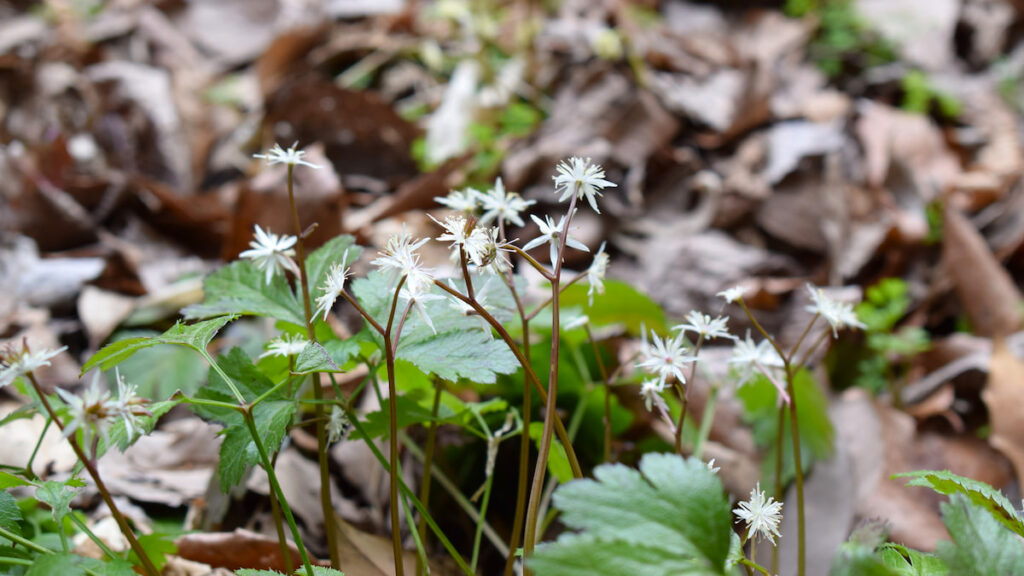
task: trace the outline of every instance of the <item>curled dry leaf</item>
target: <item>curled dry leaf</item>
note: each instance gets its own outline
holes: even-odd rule
[[[1003,338],[996,338],[989,369],[989,376],[982,397],[989,411],[991,433],[989,437],[990,444],[1005,455],[1013,464],[1018,480],[1024,479],[1024,362],[1015,356]]]

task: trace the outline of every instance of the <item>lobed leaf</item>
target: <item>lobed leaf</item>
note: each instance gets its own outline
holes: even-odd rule
[[[179,322],[162,334],[155,337],[143,337],[131,338],[112,343],[96,352],[84,365],[81,372],[83,374],[97,366],[106,371],[129,358],[140,350],[160,344],[171,344],[182,345],[204,353],[215,335],[224,326],[238,317],[237,315],[228,315],[190,324],[184,324]]]
[[[950,495],[950,501],[941,505],[943,520],[952,538],[952,542],[940,542],[937,549],[937,556],[949,565],[949,573],[958,576],[1024,576],[1024,543],[984,507],[973,503],[967,495],[960,493]]]
[[[986,510],[997,520],[1010,530],[1020,536],[1024,537],[1024,521],[1007,498],[998,490],[983,482],[957,475],[947,470],[939,471],[923,470],[897,474],[892,478],[909,478],[908,486],[917,486],[928,487],[941,494],[949,496],[959,494],[965,497],[973,504]]]
[[[207,318],[225,314],[266,316],[305,326],[305,318],[302,304],[291,289],[286,279],[280,275],[274,276],[270,283],[266,283],[264,273],[248,260],[238,260],[208,275],[204,281],[204,303],[187,306],[181,311],[187,319]]]

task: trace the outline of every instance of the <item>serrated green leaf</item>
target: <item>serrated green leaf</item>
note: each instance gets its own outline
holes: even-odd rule
[[[282,573],[276,571],[270,570],[244,569],[239,569],[234,571],[237,576],[287,576]]]
[[[207,347],[215,335],[223,326],[237,318],[237,315],[228,315],[190,324],[178,323],[159,336],[150,338],[131,338],[113,343],[101,349],[88,360],[82,369],[81,375],[97,366],[106,371],[127,359],[140,350],[159,344],[174,344],[186,346],[195,350],[205,352]]]
[[[58,554],[42,555],[36,558],[31,566],[25,576],[52,576],[56,575],[65,576],[84,576],[86,573],[85,558],[74,554],[66,553],[56,553]]]
[[[577,306],[582,307],[593,325],[599,326],[619,324],[625,326],[628,332],[635,336],[640,335],[642,326],[662,334],[668,330],[663,309],[649,297],[626,283],[614,280],[605,280],[605,294],[595,294],[593,306],[589,305],[588,287],[578,283],[566,289],[562,294],[560,302],[563,307]]]
[[[936,555],[949,566],[949,573],[958,576],[1024,576],[1024,544],[985,508],[972,503],[965,494],[953,493],[949,501],[941,505],[943,520],[952,538],[952,542],[939,542]]]
[[[562,576],[586,574],[726,574],[732,534],[731,511],[719,478],[701,461],[667,454],[646,454],[641,461],[639,471],[620,465],[603,465],[595,469],[595,479],[576,480],[563,485],[555,492],[554,503],[562,512],[562,521],[569,527],[584,531],[579,535],[562,535],[557,541],[538,548],[530,564],[539,576]],[[631,569],[641,558],[650,563],[651,572],[641,568]]]
[[[898,544],[886,543],[879,551],[879,555],[884,563],[895,570],[901,576],[947,576],[948,568],[942,560],[932,555],[917,551]]]
[[[1024,521],[1007,498],[998,490],[983,482],[957,475],[947,470],[942,471],[921,470],[905,473],[895,474],[892,478],[910,478],[907,486],[920,486],[930,488],[943,495],[961,494],[967,498],[974,504],[983,508],[1001,523],[1016,534],[1024,537]]]
[[[290,288],[286,279],[280,275],[274,276],[269,284],[265,282],[265,274],[249,260],[238,260],[209,275],[204,281],[204,303],[188,306],[181,311],[187,319],[207,318],[224,314],[266,316],[305,326],[305,319],[302,305]]]
[[[320,566],[313,566],[314,576],[345,576],[343,572],[336,570],[332,568]],[[297,576],[301,574],[305,574],[304,569],[301,568],[296,570],[295,574]]]
[[[362,249],[354,243],[354,237],[347,235],[343,235],[333,238],[308,255],[305,264],[308,282],[310,289],[310,296],[313,301],[324,293],[323,286],[331,265],[345,261],[349,266],[358,259]]]
[[[453,304],[455,300],[434,286],[432,293],[439,295],[444,299],[427,301],[424,306],[436,329],[436,333],[420,319],[417,313],[411,313],[400,336],[396,356],[415,364],[423,370],[453,381],[463,378],[482,383],[494,383],[498,374],[510,374],[519,366],[512,352],[499,340],[492,340],[489,327],[485,330],[479,317],[464,314]],[[353,282],[353,291],[366,311],[380,323],[385,326],[393,294],[382,274],[374,272]],[[485,277],[476,277],[473,285],[478,288],[478,297],[485,301],[488,309],[500,321],[511,318],[511,293],[500,281]],[[379,335],[372,333],[378,346],[382,345]]]
[[[886,564],[879,555],[866,546],[850,542],[841,545],[839,552],[834,560],[828,576],[900,576],[900,572]]]
[[[44,483],[37,488],[35,492],[35,498],[40,501],[48,505],[51,509],[51,515],[57,526],[61,526],[63,518],[70,512],[70,504],[77,493],[64,483],[50,480]]]
[[[303,375],[318,372],[342,372],[345,365],[360,353],[361,344],[368,340],[363,331],[345,340],[331,340],[323,344],[308,343],[296,359],[293,373]]]
[[[20,524],[23,518],[21,511],[12,495],[5,491],[0,493],[0,526],[16,534],[21,534]]]
[[[24,479],[5,471],[0,471],[0,490],[5,490],[12,487],[19,486],[26,486],[31,483]]]
[[[179,390],[188,395],[194,394],[205,380],[207,367],[203,359],[186,347],[174,346],[159,346],[140,350],[118,365],[119,371],[126,381],[138,387],[138,395],[154,400],[166,399]],[[159,336],[158,332],[134,330],[115,334],[114,342],[129,338]],[[116,388],[113,374],[108,374],[108,383]]]

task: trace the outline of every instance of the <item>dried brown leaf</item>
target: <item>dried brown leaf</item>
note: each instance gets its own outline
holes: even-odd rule
[[[1018,479],[1024,478],[1024,363],[1013,354],[1003,338],[996,338],[989,369],[989,376],[982,397],[989,411],[991,432],[989,443],[1007,457],[1015,468]]]

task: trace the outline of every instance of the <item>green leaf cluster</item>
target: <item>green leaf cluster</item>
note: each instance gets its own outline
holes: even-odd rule
[[[603,465],[594,470],[594,479],[575,480],[563,485],[555,492],[554,501],[562,516],[563,523],[580,532],[561,535],[556,541],[538,546],[528,563],[538,576],[619,576],[623,574],[642,574],[651,576],[722,575],[729,573],[729,556],[733,534],[730,507],[719,478],[701,461],[668,454],[647,454],[642,458],[638,471],[619,464]]]

